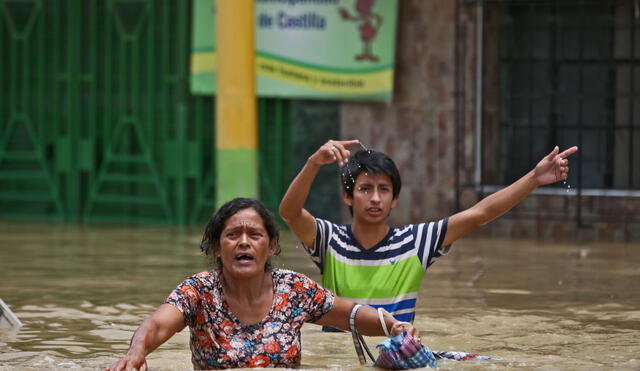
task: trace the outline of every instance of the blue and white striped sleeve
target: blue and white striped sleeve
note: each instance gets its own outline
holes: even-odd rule
[[[316,235],[314,243],[312,247],[307,246],[303,244],[305,250],[319,269],[321,274],[323,272],[324,259],[327,247],[331,238],[331,234],[333,229],[333,223],[322,219],[316,218]]]
[[[446,234],[448,219],[447,217],[436,222],[423,223],[414,225],[416,238],[415,242],[418,249],[418,256],[425,270],[433,263],[435,258],[448,254],[450,246],[442,246]]]

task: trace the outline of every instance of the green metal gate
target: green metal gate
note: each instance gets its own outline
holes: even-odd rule
[[[191,1],[167,0],[0,0],[0,217],[13,219],[83,221],[173,223],[196,223],[207,219],[215,204],[214,153],[215,146],[213,97],[193,96],[188,93]],[[261,174],[263,199],[274,211],[287,184],[290,169],[285,159],[290,158],[288,104],[285,100],[259,100],[261,135]]]

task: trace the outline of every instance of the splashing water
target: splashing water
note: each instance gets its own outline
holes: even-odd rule
[[[355,184],[355,179],[354,179],[349,167],[347,165],[347,171],[349,179],[351,184]],[[351,186],[344,184],[346,185],[346,189],[349,189],[350,187]],[[346,179],[345,182],[346,184]]]
[[[345,165],[347,173],[347,176],[344,177],[344,182],[343,180],[346,189],[350,189],[350,187],[348,183],[354,184],[355,186],[355,180],[349,167]],[[362,148],[365,151],[370,155],[372,151],[365,146],[362,142],[358,141],[358,143]],[[359,164],[358,165],[358,166],[361,170],[362,166],[363,165]]]
[[[571,191],[571,187],[569,183],[568,185],[566,179],[564,182],[563,180],[563,185],[566,185],[567,186],[566,193],[569,193]]]

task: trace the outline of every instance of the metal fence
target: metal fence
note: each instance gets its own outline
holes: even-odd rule
[[[215,137],[213,97],[193,96],[188,92],[191,1],[157,0],[32,0],[34,1],[0,1],[0,218],[40,220],[175,223],[181,224],[205,221],[215,205],[214,153]],[[263,200],[274,209],[286,185],[284,181],[289,175],[286,159],[290,157],[288,106],[287,102],[279,99],[260,99],[259,116],[261,135],[260,159]]]

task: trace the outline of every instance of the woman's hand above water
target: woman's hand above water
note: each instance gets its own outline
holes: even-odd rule
[[[147,370],[147,366],[145,357],[177,332],[183,329],[186,325],[182,313],[175,307],[169,304],[162,304],[151,316],[143,321],[140,326],[133,334],[128,352],[119,361],[104,369],[106,371],[112,371]]]
[[[143,354],[139,354],[128,352],[124,357],[110,366],[103,369],[103,371],[131,371],[129,370],[145,371],[148,369],[145,356]]]
[[[391,337],[401,334],[405,331],[413,337],[419,342],[421,341],[420,332],[417,328],[415,328],[412,324],[408,322],[397,321],[391,326],[390,333]]]

